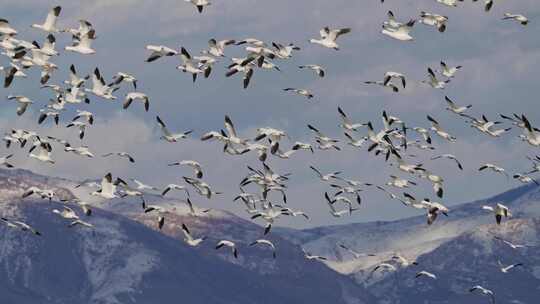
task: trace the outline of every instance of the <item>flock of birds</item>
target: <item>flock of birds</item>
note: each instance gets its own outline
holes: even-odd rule
[[[372,121],[357,122],[342,109],[338,106],[337,111],[344,138],[333,138],[311,123],[306,130],[313,133],[313,142],[296,142],[288,146],[284,139],[291,139],[286,131],[270,127],[259,127],[253,137],[243,137],[238,133],[231,117],[225,114],[224,129],[207,132],[201,136],[201,141],[212,141],[220,143],[224,153],[233,157],[255,152],[260,162],[261,168],[247,167],[248,173],[239,183],[241,192],[233,199],[243,203],[251,219],[260,219],[265,223],[264,235],[270,233],[273,224],[282,216],[310,218],[305,212],[287,207],[287,186],[291,173],[277,173],[266,162],[271,157],[290,160],[295,153],[313,153],[317,150],[341,151],[345,144],[353,149],[365,149],[379,157],[396,171],[385,185],[378,185],[346,178],[339,172],[323,172],[314,166],[310,166],[314,176],[330,188],[323,195],[331,215],[338,218],[348,216],[359,210],[362,204],[361,192],[370,189],[378,189],[407,207],[425,210],[427,225],[432,225],[440,214],[448,216],[451,210],[440,201],[444,196],[444,178],[422,164],[411,162],[409,150],[433,152],[435,139],[452,143],[458,140],[432,115],[427,115],[426,126],[413,126],[386,111],[382,112],[382,128],[377,129]],[[69,66],[69,78],[58,85],[51,82],[55,71],[62,69],[51,61],[62,54],[56,48],[56,35],[71,35],[73,44],[64,47],[65,51],[87,56],[97,53],[92,44],[98,37],[91,22],[82,19],[76,28],[61,28],[56,24],[62,10],[58,5],[49,12],[44,22],[31,27],[46,34],[43,44],[26,41],[18,37],[18,31],[5,19],[0,19],[0,48],[9,65],[1,67],[4,73],[4,86],[7,90],[15,81],[22,81],[30,70],[39,70],[41,88],[55,94],[51,102],[39,110],[38,124],[44,124],[50,120],[58,126],[67,109],[85,106],[86,110],[76,109],[76,115],[65,126],[76,131],[82,143],[86,133],[94,124],[94,113],[90,111],[91,98],[112,101],[118,100],[117,91],[124,87],[126,91],[122,108],[126,109],[140,104],[148,113],[152,98],[137,89],[138,79],[132,74],[119,72],[108,81],[97,67],[91,75],[81,76],[73,64]],[[150,63],[170,57],[180,57],[181,63],[176,69],[192,75],[194,83],[200,74],[205,78],[210,77],[216,63],[223,59],[227,48],[244,45],[246,54],[244,58],[232,58],[225,75],[243,74],[243,88],[247,89],[255,71],[279,70],[278,60],[291,60],[300,47],[293,44],[270,43],[254,38],[241,39],[209,40],[207,49],[194,56],[183,46],[179,50],[162,45],[147,45],[146,49],[150,52],[145,62]],[[159,192],[163,197],[172,191],[183,191],[193,216],[200,215],[192,203],[190,194],[193,190],[200,196],[211,199],[220,193],[203,180],[205,176],[203,166],[195,160],[181,160],[168,165],[190,167],[194,175],[183,177],[181,184],[170,184],[160,188],[146,184],[136,179],[130,179],[131,183],[110,173],[105,174],[101,181],[88,180],[77,186],[96,187],[91,195],[107,200],[116,198],[137,197],[142,200],[142,213],[158,215],[156,220],[159,230],[165,225],[165,208],[155,205],[148,205],[144,198],[145,193]],[[525,144],[540,147],[540,132],[524,114],[500,115],[501,120],[490,120],[484,115],[477,117],[471,113],[472,105],[462,105],[445,96],[446,110],[486,136],[495,138],[505,136],[513,129],[521,130],[519,137]],[[27,156],[41,162],[56,164],[57,149],[87,158],[96,157],[89,146],[70,143],[66,140],[23,129],[11,129],[3,138],[8,148],[30,146]],[[83,216],[92,216],[91,204],[78,199],[66,201],[62,210],[54,209],[53,213],[69,221],[69,226],[94,227]],[[422,82],[435,89],[444,89],[459,72],[462,66],[451,66],[442,60],[439,70],[428,68],[427,80]],[[399,22],[390,10],[383,24],[382,34],[401,41],[413,40],[411,31],[416,21]],[[352,33],[350,28],[333,29],[326,27],[320,30],[320,37],[308,40],[311,44],[339,51],[338,38]],[[365,81],[366,85],[375,85],[397,92],[407,87],[407,77],[402,73],[388,70],[381,81]],[[192,135],[193,130],[172,131],[161,117],[156,116],[156,124],[161,128],[161,139],[169,143],[177,143]],[[449,17],[421,11],[419,22],[445,33]],[[378,264],[373,270],[395,271],[399,267],[419,264],[395,254],[388,261]],[[540,171],[540,156],[530,157],[533,170],[523,173],[516,173],[511,176],[522,183],[539,183],[530,175]],[[8,95],[7,100],[17,102],[16,115],[23,115],[36,104],[24,95]],[[422,181],[432,185],[435,199],[418,199],[410,192]],[[501,203],[491,206],[483,206],[484,210],[493,213],[497,224],[512,214],[509,208]],[[42,235],[39,231],[29,224],[17,219],[0,218],[8,227]],[[21,197],[37,196],[43,199],[53,200],[56,196],[54,190],[31,187]],[[186,225],[182,224],[186,244],[195,247],[205,241],[207,237],[195,237]],[[431,160],[450,161],[463,171],[462,162],[454,154],[432,154]],[[479,164],[478,171],[489,171],[509,177],[507,171],[495,163]],[[312,71],[317,77],[325,78],[325,67],[315,64],[300,65],[299,69]],[[101,157],[115,157],[135,164],[135,158],[127,151],[105,153]],[[282,90],[311,99],[315,94],[307,89],[289,87]],[[238,258],[237,244],[229,240],[220,240],[214,248],[228,247],[234,256]],[[276,247],[269,239],[257,239],[250,246],[267,246],[276,255]],[[529,22],[523,15],[506,13],[503,19],[517,21],[524,26]],[[201,14],[210,4],[209,0],[186,0],[194,5]],[[494,297],[493,292],[481,286],[474,286],[470,290]],[[343,244],[339,246],[357,258],[370,255],[357,252]],[[422,270],[415,277],[437,279],[435,274]],[[443,5],[454,7],[459,4],[457,0],[435,0]],[[0,158],[0,165],[11,168],[10,155]],[[311,260],[326,260],[326,258],[305,252],[305,258]],[[522,265],[517,263],[507,266],[500,264],[502,273]],[[485,11],[492,9],[493,1],[485,1]],[[515,249],[524,247],[499,239]],[[80,206],[82,215],[67,204]],[[499,127],[505,120],[513,126]],[[274,195],[278,195],[282,203],[275,203]],[[395,193],[391,189],[405,191],[402,195]]]

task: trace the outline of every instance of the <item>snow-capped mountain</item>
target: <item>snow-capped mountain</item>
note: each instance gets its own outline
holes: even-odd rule
[[[247,246],[250,242],[261,236],[262,228],[223,211],[212,211],[209,215],[193,218],[182,207],[165,215],[167,219],[163,233],[145,226],[155,227],[155,215],[141,215],[140,201],[134,199],[123,203],[119,199],[114,209],[109,203],[94,207],[92,216],[83,218],[94,225],[93,229],[78,226],[69,228],[69,221],[53,213],[52,209],[61,209],[63,204],[34,197],[20,199],[24,189],[30,186],[53,189],[64,199],[73,197],[70,186],[77,184],[68,180],[40,176],[24,170],[0,171],[0,206],[3,217],[25,221],[41,232],[41,237],[4,225],[0,226],[0,289],[3,303],[90,303],[94,304],[183,302],[190,303],[368,303],[372,299],[349,278],[333,271],[321,263],[305,260],[300,247],[276,236],[270,236],[278,249],[277,259],[273,259],[269,250]],[[195,235],[206,235],[210,237],[198,248],[192,248],[184,244],[179,226],[185,222]],[[238,260],[232,257],[230,250],[214,250],[217,239],[226,238],[237,241],[240,253]],[[149,203],[173,204],[171,201],[151,197]],[[124,209],[125,213],[111,211]]]

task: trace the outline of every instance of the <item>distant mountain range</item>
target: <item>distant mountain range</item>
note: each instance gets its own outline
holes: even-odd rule
[[[94,304],[183,302],[188,303],[472,303],[489,303],[490,297],[469,293],[468,288],[478,284],[493,290],[498,303],[536,303],[540,290],[540,187],[524,186],[489,199],[453,207],[448,217],[440,217],[434,225],[428,227],[423,216],[395,221],[343,225],[301,230],[274,228],[268,238],[277,246],[277,258],[266,248],[248,246],[253,240],[263,237],[261,227],[225,211],[213,210],[193,217],[182,202],[151,195],[145,197],[149,204],[167,207],[165,227],[160,232],[156,226],[156,214],[143,214],[138,198],[115,199],[104,203],[90,200],[88,187],[74,188],[76,181],[39,175],[23,170],[0,170],[0,216],[24,220],[40,231],[43,236],[37,236],[0,225],[0,294],[2,303],[90,303]],[[67,227],[68,221],[51,212],[63,205],[57,200],[50,201],[32,197],[21,199],[22,192],[31,185],[55,190],[59,200],[80,197],[94,205],[93,216],[83,218],[96,228]],[[418,266],[399,267],[395,272],[372,272],[375,265],[396,253],[418,262]],[[501,201],[513,210],[514,218],[497,227],[493,215],[481,209],[482,204],[492,204]],[[180,227],[186,223],[194,235],[209,237],[199,248],[185,246]],[[223,238],[238,243],[239,258],[235,260],[229,249],[215,250],[215,244]],[[356,259],[337,244],[343,244],[359,252],[371,253],[377,256]],[[301,248],[328,258],[328,262],[307,261]],[[503,274],[499,268],[498,259],[505,265],[520,262],[525,266]],[[494,239],[495,235],[514,242],[526,244],[527,248],[513,249],[501,241]],[[415,274],[422,269],[438,275],[436,280],[424,277],[415,279]]]

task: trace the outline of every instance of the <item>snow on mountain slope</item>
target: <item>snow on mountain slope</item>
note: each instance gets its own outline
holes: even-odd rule
[[[481,209],[484,204],[492,205],[500,201],[511,208],[515,218],[523,218],[540,216],[540,188],[533,185],[526,185],[485,200],[477,201],[457,206],[451,209],[448,217],[440,216],[432,226],[427,226],[425,215],[389,222],[379,222],[352,224],[317,228],[300,231],[288,229],[279,229],[281,235],[294,243],[299,244],[311,252],[325,256],[331,260],[326,264],[340,273],[353,275],[358,282],[365,282],[365,275],[366,271],[395,253],[399,253],[407,258],[414,259],[420,255],[428,253],[465,232],[470,231],[481,225],[495,222],[493,214]],[[376,254],[378,257],[368,257],[356,259],[344,250],[338,247],[338,244],[344,244],[358,252]]]
[[[464,233],[427,254],[420,256],[417,261],[419,265],[400,269],[396,272],[387,273],[376,282],[371,284],[369,289],[378,299],[377,303],[461,303],[465,304],[490,303],[490,298],[477,294],[470,294],[469,289],[476,284],[492,290],[495,294],[496,303],[537,303],[540,292],[540,277],[537,272],[540,267],[540,219],[518,219],[509,221],[499,226],[495,224],[483,225],[473,231]],[[527,248],[515,249],[498,240],[494,239],[494,235],[522,244],[528,244]],[[501,272],[498,260],[505,266],[516,263],[523,263],[523,267],[517,267],[505,273]],[[436,280],[425,277],[415,278],[416,272],[426,270],[433,273],[437,276]],[[368,280],[374,279],[378,275],[370,273]]]
[[[336,273],[321,263],[306,260],[299,247],[277,236],[269,235],[278,248],[277,259],[273,259],[267,249],[248,246],[249,242],[261,237],[263,228],[226,212],[216,210],[203,217],[188,216],[181,202],[150,196],[149,203],[178,207],[166,215],[166,225],[163,231],[174,238],[135,222],[131,217],[155,229],[155,214],[143,215],[139,199],[117,200],[98,205],[110,210],[95,208],[92,216],[83,218],[95,225],[95,229],[78,227],[68,228],[66,220],[51,212],[55,208],[61,208],[62,204],[31,197],[22,200],[20,196],[27,186],[37,186],[57,191],[64,199],[72,196],[70,189],[76,183],[66,180],[39,176],[23,170],[0,170],[0,208],[2,216],[24,220],[42,232],[41,237],[10,228],[5,225],[0,225],[0,292],[5,303],[83,303],[102,304],[171,302],[180,299],[187,303],[371,303],[372,297],[349,278]],[[195,235],[205,234],[210,237],[198,248],[192,248],[182,243],[180,225],[186,223]],[[240,257],[236,261],[228,250],[214,250],[215,244],[219,238],[228,238],[239,242]]]

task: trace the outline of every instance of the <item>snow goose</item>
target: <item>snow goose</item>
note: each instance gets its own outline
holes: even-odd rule
[[[48,109],[41,109],[40,111],[40,115],[38,119],[38,124],[42,124],[45,120],[46,118],[51,117],[53,118],[56,125],[60,124],[59,123],[59,114],[61,114],[57,111],[52,110]]]
[[[203,175],[202,167],[199,162],[192,160],[182,160],[182,161],[169,164],[168,166],[186,166],[190,167],[194,170],[195,174],[196,177],[200,179],[201,177],[202,179]]]
[[[2,217],[0,220],[1,221],[6,224],[9,228],[20,229],[23,231],[32,233],[32,234],[40,236],[42,235],[40,232],[31,226],[21,221],[14,220],[10,220]]]
[[[451,135],[442,129],[442,128],[438,122],[433,118],[429,115],[427,115],[427,119],[431,122],[432,125],[431,130],[433,130],[437,135],[446,140],[451,142],[455,142],[456,140],[456,138]]]
[[[440,73],[444,76],[448,78],[453,78],[457,72],[458,71],[463,67],[460,65],[454,67],[450,67],[443,61],[440,62],[441,69]]]
[[[473,292],[478,291],[482,294],[486,296],[490,296],[492,304],[495,304],[495,300],[494,293],[490,290],[483,287],[479,285],[476,285],[469,289],[469,292]]]
[[[390,258],[395,261],[396,261],[403,267],[407,267],[411,265],[417,266],[418,264],[415,260],[412,261],[399,254],[395,254]]]
[[[75,121],[81,118],[85,118],[87,122],[91,125],[93,124],[94,118],[93,113],[92,113],[88,111],[76,110],[77,111],[77,115],[71,120],[74,121]]]
[[[522,263],[510,264],[512,265],[505,266],[499,261],[498,260],[498,264],[500,268],[501,272],[506,273],[507,273],[512,269],[516,267],[522,267],[523,265]]]
[[[113,181],[112,175],[111,173],[107,173],[102,179],[100,189],[91,193],[90,194],[94,196],[98,196],[107,199],[111,199],[116,198],[118,197],[116,193],[117,186],[120,182],[118,178],[116,179],[118,180]]]
[[[457,106],[448,96],[445,96],[445,100],[447,104],[446,110],[447,110],[454,113],[459,115],[464,113],[464,112],[472,107],[472,105],[461,106]]]
[[[226,77],[229,77],[239,72],[243,72],[244,76],[243,77],[243,88],[246,89],[249,85],[254,72],[253,67],[249,64],[244,65],[238,64],[237,64],[230,66],[229,69],[226,74]]]
[[[324,27],[324,28],[320,30],[320,35],[321,39],[310,39],[309,42],[311,43],[320,45],[327,48],[331,48],[335,50],[339,50],[339,46],[336,42],[337,38],[343,35],[351,32],[351,28],[331,29],[328,27]]]
[[[247,38],[236,42],[235,45],[237,45],[250,44],[250,45],[262,47],[266,45],[267,44],[263,41],[255,38]]]
[[[46,32],[53,33],[61,31],[56,26],[57,19],[60,14],[61,10],[61,6],[57,6],[53,8],[49,11],[49,12],[44,23],[42,24],[33,24],[32,27],[35,28],[40,29]]]
[[[13,157],[13,154],[9,154],[9,155],[2,157],[0,157],[0,166],[4,166],[8,168],[13,168],[14,166],[7,161],[12,157]]]
[[[448,17],[436,14],[429,13],[422,11],[420,14],[420,23],[430,26],[435,26],[438,30],[440,33],[445,32],[446,28],[446,24],[448,20]]]
[[[59,215],[61,217],[65,219],[71,220],[75,220],[79,219],[79,217],[73,209],[69,207],[65,206],[64,205],[62,210],[63,211],[61,211],[57,209],[53,209],[52,212]]]
[[[136,77],[130,74],[122,72],[118,72],[114,77],[113,75],[113,83],[114,85],[118,85],[123,82],[130,83],[133,85],[134,90],[137,90],[137,81],[138,81]]]
[[[92,47],[92,43],[96,38],[95,34],[95,30],[92,29],[83,35],[78,40],[74,40],[72,45],[64,47],[66,51],[68,51],[75,52],[84,55],[88,55],[95,54],[96,52]]]
[[[346,136],[349,141],[348,144],[356,148],[358,148],[362,147],[364,143],[368,140],[368,137],[365,137],[365,136],[360,139],[356,139],[348,133],[346,132],[344,132],[345,138]]]
[[[412,185],[416,186],[417,185],[415,182],[407,180],[407,179],[400,178],[394,175],[390,175],[391,180],[390,181],[386,183],[386,185],[391,186],[398,188],[409,188],[411,184]]]
[[[79,138],[82,140],[84,138],[86,127],[86,123],[78,121],[73,121],[66,126],[66,128],[76,127],[78,129],[79,133]]]
[[[258,239],[251,243],[250,242],[250,246],[261,245],[267,246],[271,248],[272,250],[272,255],[275,260],[276,256],[276,249],[274,245],[271,241],[264,239]]]
[[[448,216],[449,209],[445,206],[440,203],[436,202],[432,202],[428,199],[425,199],[420,203],[423,204],[428,211],[427,216],[427,221],[428,225],[432,225],[434,221],[435,221],[437,217],[439,212],[445,215],[446,216]]]
[[[136,179],[130,179],[137,185],[137,189],[140,190],[150,190],[157,191],[160,190],[156,187],[145,184],[140,181]]]
[[[518,22],[522,25],[524,25],[524,26],[528,24],[528,18],[520,14],[516,14],[506,13],[505,12],[503,20],[514,20]]]
[[[447,84],[451,81],[449,80],[444,80],[444,81],[437,79],[436,75],[435,74],[431,68],[428,68],[428,74],[429,80],[424,80],[420,83],[423,83],[429,85],[433,88],[440,89],[444,89],[446,85]]]
[[[0,34],[6,35],[9,36],[13,36],[17,34],[17,31],[13,28],[10,25],[8,20],[1,18],[0,21]]]
[[[487,164],[484,164],[480,167],[479,167],[478,171],[482,171],[488,169],[494,172],[504,174],[508,179],[509,175],[506,172],[504,168],[498,166],[490,163],[485,163]]]
[[[329,260],[325,257],[318,255],[314,255],[309,252],[305,251],[306,250],[302,248],[302,252],[304,253],[304,257],[308,260],[313,260],[326,261]]]
[[[112,95],[115,91],[119,89],[118,87],[114,87],[107,85],[105,81],[98,68],[96,67],[92,76],[92,85],[93,85],[92,89],[85,89],[85,91],[93,94],[99,97],[109,100],[114,100],[118,98]]]
[[[30,104],[33,104],[33,101],[26,97],[21,95],[10,95],[6,97],[9,100],[15,100],[18,104],[17,110],[16,112],[18,116],[20,116],[25,113],[25,112]]]
[[[149,98],[146,94],[139,92],[131,92],[126,95],[125,100],[123,105],[123,109],[127,109],[131,104],[134,101],[139,101],[143,103],[145,111],[148,112],[150,104],[149,99]]]
[[[94,225],[88,222],[78,219],[69,224],[68,227],[82,226],[84,227],[93,228],[94,226]]]
[[[272,46],[276,49],[274,53],[275,53],[276,57],[280,58],[281,59],[287,59],[292,57],[292,52],[295,51],[299,51],[300,47],[293,45],[295,44],[289,43],[289,44],[285,46],[281,44],[276,42],[272,42]]]
[[[387,12],[388,20],[383,22],[383,25],[387,26],[390,28],[398,29],[399,27],[403,25],[403,23],[398,22],[395,17],[394,13],[391,11],[389,11]]]
[[[311,65],[302,65],[298,67],[301,69],[309,69],[315,72],[318,76],[322,78],[324,77],[326,73],[324,68],[319,65],[309,64]]]
[[[90,31],[93,30],[93,26],[90,22],[86,20],[81,19],[77,22],[79,23],[79,27],[77,28],[67,28],[60,31],[64,33],[70,33],[74,38],[79,39]]]
[[[234,242],[227,240],[222,240],[218,242],[215,248],[216,250],[221,248],[225,246],[230,248],[234,257],[237,258],[238,258],[238,251]]]
[[[29,153],[29,157],[36,159],[40,161],[52,164],[55,164],[55,162],[51,157],[51,149],[50,144],[45,143],[41,143],[38,148],[38,152],[36,153],[33,152]]]
[[[186,2],[193,4],[197,9],[199,13],[202,13],[204,8],[211,5],[211,2],[208,0],[183,0]]]
[[[305,89],[290,88],[286,88],[282,90],[285,91],[290,91],[295,93],[301,96],[303,96],[309,99],[313,98],[314,96],[311,92]]]
[[[389,71],[385,73],[383,82],[386,87],[392,79],[397,79],[401,80],[404,90],[406,86],[406,79],[404,74],[396,72],[390,71]]]
[[[435,156],[431,158],[431,160],[435,160],[443,158],[445,158],[453,160],[457,165],[460,170],[463,170],[463,167],[461,163],[457,158],[457,157],[451,154],[444,154],[436,156]]]
[[[426,170],[422,170],[424,171],[420,174],[420,177],[425,178],[431,182],[432,182],[433,188],[434,191],[439,198],[443,198],[443,182],[444,182],[443,178],[430,172]]]
[[[102,155],[102,157],[105,157],[116,156],[128,159],[130,163],[135,163],[135,161],[133,157],[129,154],[126,152],[110,152],[112,153],[107,153]]]
[[[364,84],[372,85],[370,84],[377,85],[382,86],[382,87],[390,89],[394,92],[396,93],[399,92],[399,88],[390,82],[386,83],[383,81],[365,81]]]
[[[192,247],[196,247],[200,245],[205,239],[206,241],[206,237],[196,238],[196,239],[191,235],[190,231],[187,226],[183,223],[182,224],[182,231],[184,235],[184,239],[185,243]]]
[[[530,145],[535,147],[539,147],[540,145],[540,133],[537,128],[533,128],[529,120],[523,115],[522,116],[522,120],[524,124],[525,128],[525,134],[523,134],[519,136],[522,140],[527,142]]]
[[[493,0],[485,0],[484,3],[484,10],[487,12],[489,12],[493,6],[494,2]]]
[[[387,263],[381,263],[375,266],[371,273],[377,272],[375,271],[380,270],[392,271],[392,272],[397,270],[397,269],[394,265]]]
[[[208,53],[216,57],[224,57],[224,50],[226,46],[231,45],[236,43],[236,41],[231,39],[222,40],[218,41],[217,40],[212,38],[208,41],[209,47]]]
[[[295,142],[295,143],[292,148],[294,150],[308,150],[314,153],[314,150],[312,145],[308,143],[299,142]]]
[[[499,237],[495,236],[494,238],[500,241],[501,241],[513,249],[527,248],[527,245],[517,244],[513,244],[515,243],[510,242]]]
[[[228,115],[225,115],[224,123],[227,131],[227,138],[228,142],[233,143],[231,144],[243,145],[247,144],[249,140],[247,139],[243,139],[238,136],[233,123],[231,119]]]
[[[322,181],[330,181],[330,179],[337,179],[339,174],[341,174],[341,171],[338,171],[326,174],[323,175],[318,169],[313,166],[310,166],[310,167],[319,177]]]
[[[527,184],[533,182],[537,185],[539,185],[540,187],[540,183],[539,183],[534,179],[529,176],[521,174],[515,174],[514,173],[513,178],[516,179],[522,183]]]
[[[5,75],[4,80],[4,88],[9,88],[12,83],[15,77],[26,78],[27,76],[18,66],[11,62],[9,67],[0,66],[0,70],[3,71]]]
[[[49,190],[43,189],[33,186],[25,190],[23,194],[22,193],[22,198],[25,198],[35,194],[43,199],[48,199],[50,202],[55,195],[55,193],[53,190]]]
[[[56,40],[54,36],[50,33],[46,38],[42,46],[37,50],[47,56],[58,56],[59,54],[55,49]]]
[[[411,41],[414,39],[410,34],[411,31],[415,23],[415,20],[411,20],[405,24],[401,24],[399,27],[395,28],[388,25],[383,24],[383,28],[381,32],[383,34],[397,40],[404,41]]]
[[[84,77],[79,77],[77,74],[77,72],[75,67],[72,63],[70,66],[69,80],[65,80],[64,83],[72,87],[78,87],[82,85],[85,81],[86,80],[90,78],[90,76],[88,75]]]
[[[367,125],[363,123],[352,123],[348,116],[346,114],[342,109],[342,108],[338,106],[338,112],[341,118],[342,122],[342,123],[340,126],[346,130],[351,131],[357,131],[357,129],[361,127]]]
[[[155,61],[160,58],[165,56],[169,57],[178,55],[177,51],[173,49],[163,45],[148,45],[147,44],[146,49],[153,52],[150,55],[146,60],[146,62],[151,62]]]
[[[451,7],[457,7],[457,4],[458,0],[437,0],[435,1],[446,6]],[[460,0],[458,1],[462,1],[464,0]]]
[[[287,151],[285,151],[281,150],[280,147],[279,142],[274,143],[276,144],[272,143],[272,146],[273,148],[271,152],[273,152],[272,154],[282,159],[290,159],[291,156],[299,150],[292,149]]]
[[[198,66],[194,61],[191,56],[183,46],[181,49],[181,56],[180,54],[183,64],[176,67],[178,68],[176,69],[180,70],[185,73],[189,73],[192,74],[193,82],[195,82],[198,74],[204,73],[204,71],[200,68]]]
[[[418,272],[415,276],[415,278],[423,277],[427,277],[433,279],[437,279],[437,276],[435,274],[425,271],[422,271]]]
[[[320,131],[316,128],[309,124],[308,123],[308,128],[312,131],[316,133],[316,134],[315,138],[321,142],[324,143],[338,143],[339,141],[339,140],[331,138],[327,136]]]
[[[191,196],[190,195],[189,192],[186,187],[186,186],[174,184],[168,184],[160,195],[165,196],[168,192],[172,190],[183,191],[185,192],[187,197]]]
[[[81,156],[85,156],[89,158],[93,158],[95,156],[94,155],[90,150],[88,146],[74,147],[70,147],[72,146],[68,143],[66,143],[65,146],[64,151],[67,152],[73,152],[73,153]]]
[[[221,192],[214,192],[207,183],[204,182],[199,180],[187,177],[183,177],[183,178],[186,182],[187,183],[194,187],[197,192],[201,195],[207,197],[205,198],[211,199],[212,195],[221,194]]]
[[[193,132],[193,130],[189,130],[185,132],[181,133],[171,133],[168,129],[165,124],[160,118],[159,116],[156,116],[156,119],[160,127],[162,132],[162,136],[159,138],[168,142],[173,143],[178,142],[178,140],[187,138],[187,136]]]
[[[495,218],[498,225],[500,225],[501,222],[503,217],[511,217],[512,215],[510,212],[508,207],[502,204],[498,203],[495,207],[483,205],[481,209],[486,210],[494,213]]]

